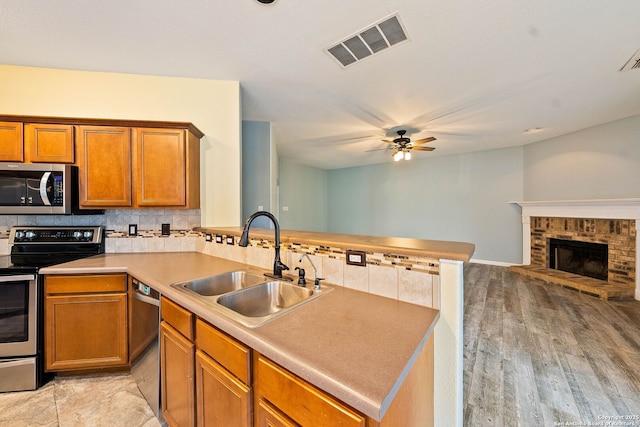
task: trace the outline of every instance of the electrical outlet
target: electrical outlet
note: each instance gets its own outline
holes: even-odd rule
[[[349,265],[366,266],[366,253],[363,251],[349,250],[349,248],[346,252],[346,263]]]
[[[129,236],[137,236],[137,224],[129,224],[128,232]]]
[[[165,236],[169,236],[170,234],[170,224],[166,223],[162,223],[164,224],[161,224],[161,235]]]

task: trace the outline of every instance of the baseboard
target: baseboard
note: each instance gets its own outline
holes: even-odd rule
[[[497,261],[487,260],[483,260],[472,258],[469,262],[473,263],[491,265],[497,266],[508,267],[516,265],[520,265],[522,264],[514,263],[510,263]]]

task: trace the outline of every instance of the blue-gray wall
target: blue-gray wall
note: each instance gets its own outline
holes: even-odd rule
[[[474,259],[507,263],[520,263],[522,259],[522,227],[519,207],[508,202],[524,200],[560,200],[626,198],[640,198],[640,115],[524,146],[441,157],[414,158],[410,161],[325,171],[280,161],[280,206],[300,206],[289,211],[284,228],[356,234],[422,238],[426,239],[464,241],[476,244]],[[325,208],[313,203],[309,190],[315,187],[326,188]],[[316,206],[313,217],[302,214],[305,203]],[[316,215],[323,211],[327,221],[324,229],[322,219]]]
[[[271,124],[267,122],[243,121],[242,126],[242,223],[260,207],[277,215],[277,206],[272,206],[271,195],[271,178],[272,174],[271,155],[272,146],[271,135]],[[271,223],[268,219],[261,217],[252,222],[252,226],[263,227],[271,227]]]
[[[324,232],[328,231],[327,214],[328,208],[327,191],[327,177],[328,171],[321,169],[305,166],[281,160],[279,166],[280,198],[280,223],[282,228],[286,229]]]
[[[521,263],[521,225],[520,210],[508,202],[522,198],[522,147],[513,148],[422,159],[414,159],[409,162],[392,162],[370,166],[342,169],[329,171],[329,231],[333,232],[471,242],[476,244],[476,259]]]
[[[640,116],[634,116],[629,118],[594,127],[529,145],[525,147],[524,194],[526,200],[564,200],[627,198],[640,197]]]

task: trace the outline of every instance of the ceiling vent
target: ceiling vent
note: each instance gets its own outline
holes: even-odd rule
[[[634,53],[634,54],[623,66],[619,71],[627,71],[635,69],[640,69],[640,50],[639,50]]]
[[[394,46],[408,40],[406,31],[401,21],[398,12],[346,38],[334,45],[324,49],[328,54],[336,60],[344,67],[349,66],[363,59],[378,53],[392,46]]]

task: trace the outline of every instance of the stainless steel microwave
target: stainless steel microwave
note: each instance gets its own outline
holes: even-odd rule
[[[89,210],[91,211],[80,210],[78,204],[78,191],[79,193],[77,167],[63,164],[38,164],[0,163],[0,214],[88,214],[103,213],[104,211]]]

